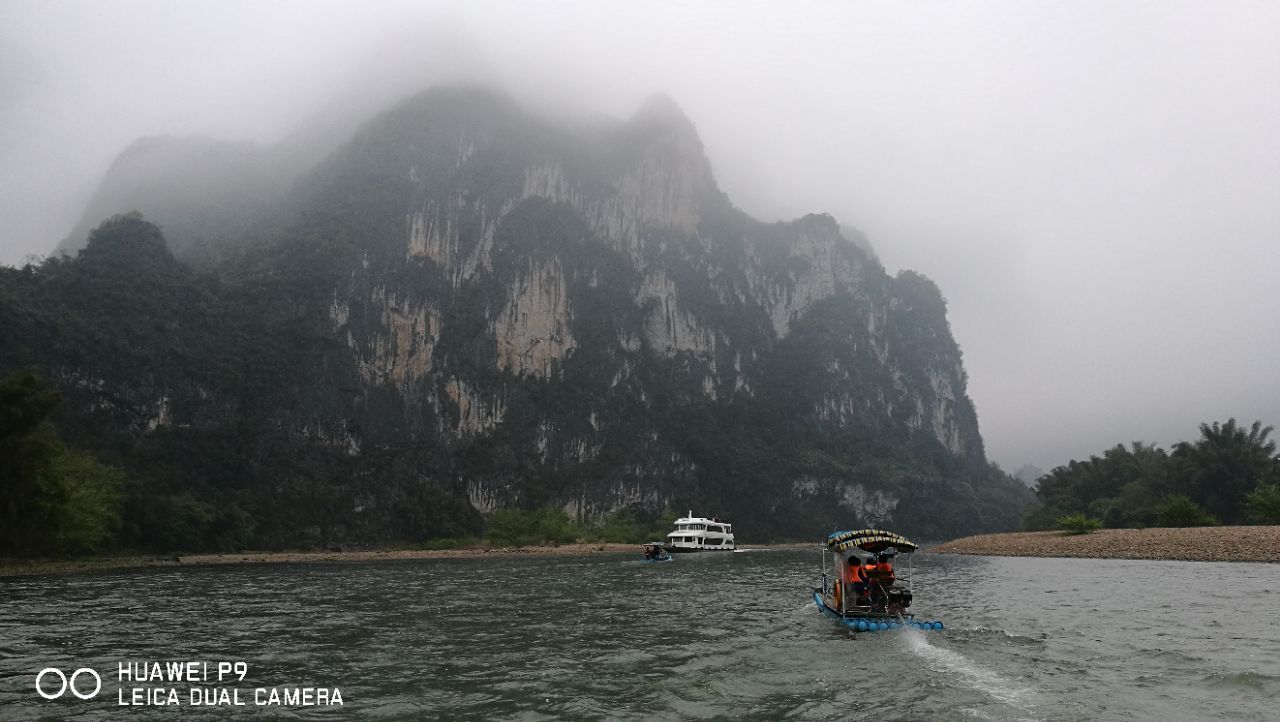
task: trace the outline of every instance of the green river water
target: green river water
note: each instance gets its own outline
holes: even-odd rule
[[[122,571],[0,580],[0,719],[394,719],[542,720],[546,719],[1051,720],[1280,720],[1280,565],[966,557],[916,554],[912,576],[918,615],[945,621],[942,632],[851,633],[818,613],[810,596],[820,568],[815,550],[769,550],[680,556],[670,564],[642,564],[629,555],[452,559],[348,564],[264,565]],[[183,682],[119,680],[120,665],[180,662],[243,664],[244,676]],[[35,678],[45,668],[95,670],[103,681],[96,697],[46,700],[36,693]],[[254,695],[304,688],[338,689],[342,706],[258,706]],[[241,706],[191,706],[191,689],[238,692]],[[179,692],[179,705],[132,705],[134,688]],[[56,674],[42,679],[47,694],[59,691]],[[87,695],[94,685],[85,673],[76,687]]]

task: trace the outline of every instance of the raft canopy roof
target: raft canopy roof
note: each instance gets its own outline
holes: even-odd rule
[[[911,553],[918,549],[918,545],[906,538],[896,533],[884,530],[872,529],[855,530],[836,532],[828,536],[827,543],[828,548],[834,551],[843,552],[853,548],[857,548],[870,552],[878,552],[891,547],[903,552]]]

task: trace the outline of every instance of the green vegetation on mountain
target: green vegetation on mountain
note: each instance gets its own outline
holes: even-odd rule
[[[120,531],[124,478],[120,471],[103,465],[87,453],[66,448],[49,419],[62,400],[59,395],[46,387],[34,373],[24,372],[0,379],[0,554],[69,554],[98,552],[113,546]]]
[[[1030,529],[1051,529],[1059,518],[1072,513],[1097,518],[1107,527],[1174,527],[1253,523],[1280,523],[1280,463],[1275,442],[1267,439],[1274,428],[1255,421],[1248,429],[1231,420],[1200,425],[1200,438],[1193,442],[1180,442],[1170,451],[1141,443],[1117,446],[1086,461],[1072,461],[1040,477],[1036,490],[1037,504],[1027,515],[1024,525]]]

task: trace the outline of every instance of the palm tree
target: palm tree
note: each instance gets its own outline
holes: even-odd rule
[[[1261,421],[1255,421],[1247,431],[1232,418],[1224,423],[1200,424],[1201,438],[1194,443],[1181,442],[1175,446],[1172,456],[1177,460],[1179,484],[1184,491],[1225,523],[1232,524],[1244,521],[1245,513],[1243,502],[1246,495],[1260,485],[1280,477],[1280,461],[1276,457],[1276,443],[1267,439],[1274,427],[1263,427]]]

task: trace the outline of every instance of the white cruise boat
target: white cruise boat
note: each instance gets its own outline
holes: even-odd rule
[[[687,516],[676,520],[673,531],[666,536],[666,550],[675,553],[709,551],[735,551],[735,544],[732,525],[718,518],[693,517],[691,510]]]

